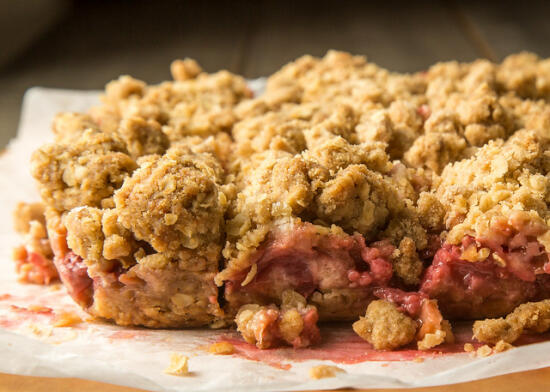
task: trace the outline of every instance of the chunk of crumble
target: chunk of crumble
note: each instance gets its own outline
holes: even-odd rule
[[[172,353],[170,359],[170,363],[168,367],[164,371],[164,373],[176,376],[187,376],[189,373],[188,366],[188,362],[189,358],[188,357],[178,353]]]
[[[336,377],[337,374],[342,373],[346,373],[345,370],[340,368],[336,366],[326,365],[319,365],[313,367],[309,369],[309,374],[310,378],[315,379],[319,379]]]
[[[235,348],[232,343],[227,342],[224,341],[220,342],[214,343],[208,346],[208,352],[218,355],[230,355],[234,353],[235,352]]]

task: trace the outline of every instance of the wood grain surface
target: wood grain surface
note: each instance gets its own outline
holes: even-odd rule
[[[81,0],[71,2],[65,18],[23,50],[0,69],[0,149],[15,136],[23,94],[27,88],[34,86],[80,89],[102,89],[105,83],[121,74],[131,74],[152,83],[169,78],[168,65],[173,58],[195,57],[208,72],[224,68],[251,78],[270,74],[287,62],[303,54],[321,55],[333,48],[366,55],[374,62],[395,71],[419,71],[438,61],[452,60],[469,61],[481,56],[497,61],[508,54],[524,50],[533,51],[544,57],[550,56],[550,22],[550,1],[453,2],[441,1],[391,1],[379,2],[353,1],[218,1],[214,2]],[[0,392],[70,391],[89,392],[95,391],[134,392],[138,390],[76,379],[53,379],[0,374]],[[537,391],[550,390],[550,368],[451,386],[415,389],[410,391]]]
[[[0,147],[4,146],[16,133],[22,98],[26,89],[33,86],[80,89],[100,89],[110,80],[122,74],[130,74],[154,84],[169,77],[168,65],[172,59],[188,56],[197,59],[207,71],[227,69],[250,78],[268,75],[289,61],[303,54],[322,55],[329,49],[339,49],[367,55],[369,59],[392,70],[413,72],[423,69],[436,62],[449,60],[470,61],[481,56],[498,61],[508,54],[524,50],[533,51],[544,57],[550,56],[550,25],[547,21],[550,10],[550,2],[541,0],[520,2],[505,0],[497,2],[463,1],[410,1],[388,0],[383,2],[303,0],[253,1],[237,0],[190,2],[175,0],[152,1],[142,0],[65,0],[70,6],[63,19],[24,50],[0,67]],[[9,36],[0,36],[0,45],[11,40]],[[5,23],[22,23],[9,20]]]

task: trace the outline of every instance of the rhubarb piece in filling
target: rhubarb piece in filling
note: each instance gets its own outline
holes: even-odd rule
[[[306,347],[318,343],[321,338],[320,332],[317,326],[318,314],[315,306],[307,305],[305,298],[293,290],[287,290],[282,293],[282,303],[280,309],[275,305],[261,306],[257,304],[248,304],[241,307],[235,318],[237,328],[247,342],[255,345],[261,349],[271,348],[283,344],[291,345],[295,348]]]
[[[420,291],[433,298],[438,298],[443,313],[448,317],[470,319],[500,316],[510,312],[521,303],[540,297],[549,295],[547,280],[543,277],[548,267],[548,256],[543,246],[537,241],[537,237],[545,233],[547,229],[545,225],[529,218],[525,213],[519,211],[512,214],[508,220],[500,216],[492,221],[491,228],[486,237],[477,239],[470,237],[464,237],[460,245],[444,244],[434,257],[432,265],[426,270]]]
[[[348,319],[359,313],[363,312],[372,297],[372,287],[387,285],[392,275],[391,255],[395,248],[389,243],[382,241],[366,246],[363,237],[358,234],[351,236],[336,230],[332,231],[309,223],[295,223],[282,226],[270,233],[265,241],[251,256],[252,267],[227,279],[225,286],[225,295],[231,307],[238,307],[248,303],[268,304],[281,302],[282,295],[285,290],[294,290],[307,298],[318,307],[321,319]],[[340,296],[340,300],[333,303],[324,300],[322,296],[329,293]]]
[[[18,203],[14,215],[14,221],[15,229],[23,238],[24,243],[13,250],[13,258],[16,264],[16,271],[20,281],[39,284],[48,284],[53,281],[58,279],[58,274],[53,262],[53,254],[48,237],[44,212],[44,205],[40,203]]]

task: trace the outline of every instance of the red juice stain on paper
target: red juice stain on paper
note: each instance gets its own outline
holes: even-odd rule
[[[455,343],[446,343],[429,350],[417,350],[415,344],[408,345],[398,350],[390,351],[382,351],[376,350],[368,343],[355,334],[349,327],[339,326],[328,326],[322,327],[323,342],[316,346],[298,349],[287,347],[260,350],[255,346],[246,342],[235,332],[223,335],[217,340],[231,343],[235,348],[235,355],[242,358],[262,362],[274,367],[286,369],[291,367],[288,361],[300,362],[308,360],[327,360],[342,364],[354,364],[369,361],[409,361],[455,354],[464,353],[464,344],[469,343],[476,349],[483,345],[473,339],[472,334],[471,323],[454,323]],[[526,335],[516,342],[515,346],[550,340],[550,333],[541,335]]]
[[[120,330],[122,331],[117,331],[109,335],[109,338],[114,339],[135,339],[135,338],[140,336],[140,334],[136,331],[130,331]]]

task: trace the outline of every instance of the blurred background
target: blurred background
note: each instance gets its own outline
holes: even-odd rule
[[[79,89],[102,89],[105,83],[121,74],[129,74],[153,84],[169,77],[169,64],[174,58],[193,57],[208,71],[227,69],[250,78],[268,75],[289,61],[303,54],[322,55],[331,48],[367,55],[370,60],[395,71],[419,71],[438,61],[451,60],[470,61],[481,56],[498,62],[508,54],[524,50],[532,51],[543,57],[550,57],[550,1],[453,1],[284,1],[239,1],[99,0],[0,0],[0,149],[16,134],[24,91],[33,86]]]

